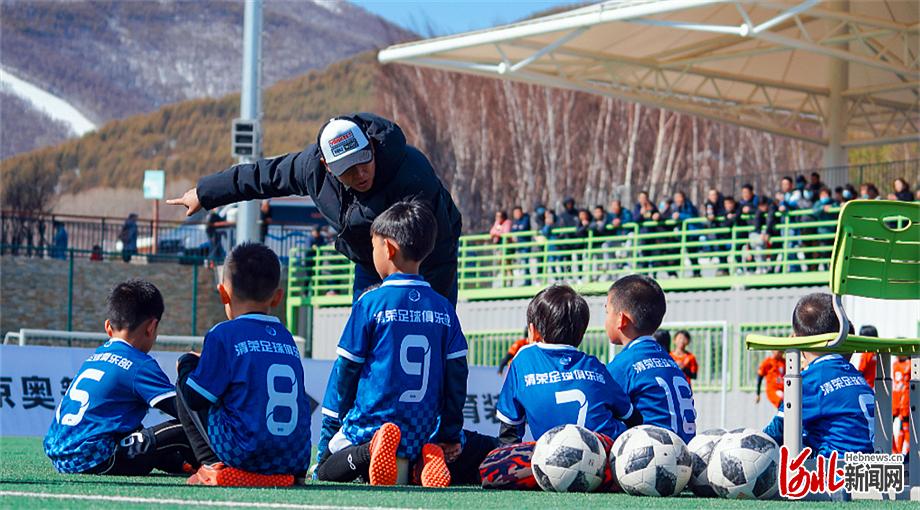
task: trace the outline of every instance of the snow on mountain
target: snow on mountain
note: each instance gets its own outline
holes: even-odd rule
[[[80,136],[90,131],[95,130],[97,126],[70,103],[64,99],[46,91],[35,85],[15,76],[7,70],[0,67],[0,87],[13,94],[27,101],[36,109],[41,111],[51,119],[62,122],[68,126],[73,134]]]

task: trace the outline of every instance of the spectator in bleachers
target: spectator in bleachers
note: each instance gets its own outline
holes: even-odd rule
[[[888,200],[897,200],[909,202],[914,201],[914,195],[908,183],[905,179],[898,177],[893,182],[893,190],[895,191],[888,196]]]
[[[102,246],[97,244],[92,246],[90,257],[90,261],[96,261],[96,262],[104,260]]]
[[[567,196],[563,202],[563,208],[556,217],[559,227],[578,227],[578,210],[575,206],[575,199]]]
[[[747,183],[742,186],[740,198],[737,202],[742,214],[750,215],[756,212],[759,201],[759,197],[754,193],[754,189],[752,184]]]
[[[54,220],[53,223],[53,240],[50,252],[51,258],[56,259],[63,260],[67,258],[68,240],[68,234],[63,222]]]
[[[867,182],[860,185],[860,189],[859,193],[861,199],[865,199],[874,200],[879,199],[879,193],[878,188],[873,184],[875,183]]]
[[[633,216],[631,211],[627,208],[623,208],[620,200],[616,199],[610,202],[610,209],[608,212],[608,220],[610,228],[610,234],[616,236],[628,235],[631,231],[622,228],[624,224],[633,223]],[[627,257],[627,252],[618,248],[630,246],[633,241],[625,240],[615,240],[609,241],[612,252],[609,255],[611,260],[610,269],[618,269],[627,265],[623,262]]]
[[[731,231],[737,226],[742,226],[745,224],[741,216],[741,211],[736,200],[731,196],[727,196],[723,198],[723,215],[721,221],[719,221],[718,226],[729,230],[727,232],[719,235],[719,239],[729,240],[730,242],[724,245],[719,248],[725,251],[731,251],[734,240]],[[716,271],[718,276],[730,274],[728,268],[723,267]],[[724,264],[727,263],[728,256],[724,255],[720,257],[720,263]],[[740,252],[742,246],[736,246],[735,249]],[[740,259],[736,255],[735,262]]]
[[[617,234],[620,228],[623,224],[633,222],[633,217],[632,213],[629,209],[623,208],[620,200],[616,199],[610,202],[610,208],[608,213],[609,217],[609,222],[615,234]]]
[[[653,202],[649,199],[649,195],[647,191],[641,191],[638,195],[636,204],[633,213],[633,219],[639,226],[639,234],[645,234],[655,232],[657,229],[653,226],[648,223],[660,221],[661,217],[659,211]],[[655,251],[642,248],[640,248],[639,257],[645,257],[655,255]],[[640,247],[649,245],[654,243],[647,241],[637,241]],[[639,263],[640,267],[651,267],[648,262],[643,261]]]
[[[596,205],[592,211],[590,227],[595,237],[605,237],[611,235],[611,232],[607,231],[610,224],[609,216],[602,205]]]
[[[777,209],[780,212],[784,213],[796,210],[799,208],[798,202],[802,199],[802,192],[796,188],[793,179],[788,176],[782,178],[781,183],[781,188],[780,193],[777,194],[777,200],[778,204]]]
[[[798,209],[810,209],[813,201],[816,195],[807,184],[804,176],[800,175],[796,177],[796,188],[799,192],[802,195],[797,204]]]
[[[491,242],[495,244],[501,243],[503,234],[511,233],[512,223],[509,218],[507,212],[503,210],[500,210],[495,213],[495,220],[490,230]]]
[[[684,221],[699,217],[699,212],[696,206],[688,199],[683,191],[677,191],[673,194],[671,207],[668,212],[670,218],[678,222],[674,230],[680,232]],[[698,223],[690,223],[687,227],[688,231],[698,230],[702,226]],[[687,247],[687,254],[695,254],[700,250],[696,247]],[[688,233],[687,240],[692,241],[699,241],[699,237]],[[693,276],[700,276],[700,271],[698,265],[694,265]],[[681,261],[677,260],[667,262],[668,265],[679,265]],[[676,254],[680,254],[680,248],[669,250],[669,253]],[[678,239],[667,239],[666,242],[673,242]],[[694,262],[694,257],[689,255],[692,265]],[[672,276],[676,276],[676,272],[671,272]]]
[[[837,216],[836,208],[840,205],[833,198],[831,192],[828,188],[824,187],[819,192],[818,197],[813,206],[814,218],[817,221],[826,221],[835,220]],[[822,234],[834,234],[836,230],[835,226],[817,227],[817,233]],[[833,245],[833,238],[828,242]]]
[[[542,241],[547,243],[546,252],[554,252],[560,250],[559,245],[551,242],[559,238],[559,234],[555,232],[558,228],[556,224],[556,216],[554,212],[550,210],[546,210],[544,214],[544,224],[540,231],[540,236],[542,237]],[[547,266],[542,268],[541,272],[548,275],[552,272],[558,272],[559,270],[556,263],[559,261],[558,255],[549,255],[547,258]]]
[[[851,185],[847,184],[846,186],[839,186],[835,187],[833,197],[835,202],[841,205],[850,200],[856,195]]]
[[[771,239],[776,236],[777,232],[776,226],[777,220],[776,214],[778,210],[778,205],[773,201],[762,196],[756,212],[753,217],[753,225],[754,229],[749,235],[749,250],[748,259],[752,261],[757,260],[757,267],[752,269],[759,273],[772,272],[773,268],[763,264],[775,259],[776,257],[763,252],[772,248]]]
[[[820,175],[816,172],[812,172],[810,175],[809,182],[807,187],[812,193],[815,197],[820,192],[821,188],[825,187],[821,180]]]
[[[545,219],[547,210],[545,206],[541,203],[536,203],[534,207],[534,211],[531,220],[532,226],[530,227],[534,230],[540,231],[545,225]]]
[[[531,230],[531,223],[529,214],[525,213],[522,207],[520,205],[513,207],[512,216],[511,232],[525,232]]]

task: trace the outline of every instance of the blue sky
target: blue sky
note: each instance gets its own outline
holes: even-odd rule
[[[445,35],[490,27],[515,21],[556,6],[589,3],[584,0],[579,1],[565,0],[501,0],[497,1],[475,0],[452,1],[446,0],[351,0],[357,5],[394,23],[424,36],[433,35]]]

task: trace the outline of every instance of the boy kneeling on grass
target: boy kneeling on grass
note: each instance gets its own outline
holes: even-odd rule
[[[420,264],[432,251],[437,234],[437,223],[430,209],[420,202],[398,202],[377,217],[371,227],[374,265],[383,281],[379,287],[365,292],[354,304],[337,349],[338,357],[327,386],[322,412],[324,416],[316,477],[324,481],[349,482],[361,478],[373,485],[395,485],[399,479],[398,457],[415,464],[413,482],[426,487],[447,487],[452,480],[445,461],[459,457],[468,371],[466,359],[467,344],[452,304],[432,289],[419,274]]]
[[[311,449],[310,428],[310,410],[304,386],[304,373],[299,352],[291,334],[277,318],[267,314],[281,301],[280,266],[277,256],[262,244],[245,243],[236,247],[225,261],[223,278],[218,288],[228,320],[213,327],[206,335],[201,355],[189,353],[179,358],[177,387],[179,398],[179,416],[201,468],[187,480],[192,485],[249,486],[289,486],[298,478],[303,478],[309,466]]]
[[[158,327],[164,311],[163,299],[158,289],[151,283],[140,280],[130,280],[117,285],[108,296],[105,329],[110,338],[83,363],[56,410],[54,419],[44,441],[44,451],[60,473],[74,473],[135,476],[148,475],[154,468],[170,473],[182,473],[195,462],[186,436],[177,420],[168,421],[150,428],[142,428],[142,422],[149,408],[154,407],[173,417],[177,417],[175,388],[157,363],[148,353],[156,341]]]
[[[874,393],[860,372],[840,354],[802,351],[802,357],[806,365],[801,372],[802,396],[802,420],[803,446],[812,448],[813,453],[829,457],[835,450],[841,458],[847,452],[872,453],[874,446],[874,418],[875,412]],[[812,293],[801,298],[794,309],[792,321],[794,336],[808,336],[839,332],[840,324],[833,308],[833,297],[826,293]],[[783,445],[785,403],[782,402],[774,419],[763,431],[779,444]]]

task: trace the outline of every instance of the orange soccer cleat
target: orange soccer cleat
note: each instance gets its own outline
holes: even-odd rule
[[[211,465],[202,465],[197,472],[190,477],[187,482],[190,485],[199,485],[233,487],[283,487],[292,486],[294,482],[294,476],[289,474],[263,475],[227,466],[219,462]]]
[[[398,468],[396,455],[401,439],[401,432],[398,426],[392,423],[384,423],[374,435],[370,443],[369,485],[391,486],[396,484],[398,477]]]
[[[421,467],[419,478],[419,483],[424,487],[434,487],[438,488],[449,487],[451,480],[451,476],[444,455],[443,450],[438,446],[430,443],[423,445],[421,455],[418,462]]]

